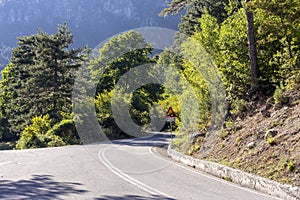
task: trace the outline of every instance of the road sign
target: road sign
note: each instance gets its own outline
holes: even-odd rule
[[[169,107],[168,111],[167,111],[166,115],[167,119],[168,117],[171,118],[176,118],[176,114],[172,108],[173,107]]]
[[[169,107],[168,111],[166,113],[166,119],[168,123],[169,121],[170,125],[171,141],[171,147],[172,145],[173,141],[172,137],[173,139],[172,132],[172,125],[174,121],[175,123],[176,115],[176,114],[172,108],[173,107]]]

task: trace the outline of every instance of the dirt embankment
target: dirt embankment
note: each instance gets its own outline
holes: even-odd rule
[[[267,100],[255,101],[246,106],[244,113],[238,117],[226,120],[224,127],[212,152],[205,159],[223,164],[271,179],[280,182],[300,186],[300,92],[286,94],[289,101],[284,104],[274,103],[272,97]],[[193,157],[201,158],[201,155],[197,151],[193,153]]]

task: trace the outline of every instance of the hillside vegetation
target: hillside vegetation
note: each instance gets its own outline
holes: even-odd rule
[[[299,53],[300,37],[300,6],[299,1],[273,0],[275,1],[253,0],[243,4],[239,1],[203,1],[199,0],[183,1],[173,0],[163,14],[177,14],[182,8],[187,7],[187,13],[182,19],[180,29],[188,35],[190,39],[181,45],[184,53],[195,59],[177,58],[182,60],[181,68],[189,81],[199,93],[198,99],[200,107],[200,122],[196,131],[186,130],[186,134],[183,133],[185,129],[181,129],[175,142],[175,147],[180,151],[198,158],[214,161],[279,181],[299,186],[300,168],[299,149],[300,145],[299,141],[300,133],[299,115],[300,61]],[[202,46],[214,62],[226,92],[227,107],[224,116],[222,126],[213,126],[213,118],[216,113],[220,114],[221,110],[213,103],[216,96],[212,96],[212,91],[209,86],[214,84],[215,79],[205,73],[209,73],[208,65],[199,75],[195,77],[201,61],[200,51],[192,47]],[[169,64],[178,62],[168,59]],[[193,21],[191,16],[199,17]],[[222,86],[215,82],[217,88]],[[188,114],[194,113],[192,108]],[[218,109],[219,113],[213,110]],[[222,101],[218,101],[220,106]],[[181,113],[180,117],[184,117]]]

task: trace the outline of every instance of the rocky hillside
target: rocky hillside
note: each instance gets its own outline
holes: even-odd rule
[[[300,98],[300,94],[297,90],[296,92],[287,92],[282,95],[281,103],[277,99],[273,97],[263,100],[255,100],[250,103],[246,103],[238,116],[232,117],[226,121],[220,136],[211,153],[205,159],[224,164],[236,168],[281,182],[290,184],[300,186]],[[197,151],[203,138],[198,137],[190,148],[188,153],[198,158],[204,158]]]
[[[157,15],[166,5],[164,0],[85,0],[86,1],[78,0],[0,0],[0,62],[1,66],[8,61],[10,49],[16,45],[16,37],[35,33],[38,27],[49,33],[54,33],[57,25],[66,22],[74,35],[75,46],[87,45],[92,48],[105,39],[115,34],[134,28],[150,26],[155,26],[176,29],[181,16],[163,18]]]

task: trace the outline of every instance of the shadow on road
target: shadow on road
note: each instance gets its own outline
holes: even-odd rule
[[[87,190],[77,189],[77,187],[83,185],[79,183],[63,182],[58,182],[53,180],[53,176],[49,175],[33,175],[32,179],[26,180],[11,181],[9,180],[0,180],[0,199],[41,199],[46,200],[59,199],[60,195],[66,196],[70,194],[82,194],[88,192]]]
[[[168,198],[163,196],[157,195],[153,195],[149,197],[150,196],[145,197],[147,196],[130,195],[126,195],[122,196],[105,196],[101,198],[97,198],[94,200],[122,200],[126,199],[135,200],[176,200],[172,198]]]
[[[123,140],[113,141],[112,143],[114,144],[132,146],[139,146],[148,147],[159,146],[163,146],[167,144],[168,144],[168,140],[170,139],[171,135],[165,134],[156,134],[150,137],[142,138],[137,138],[129,141],[127,140]],[[174,137],[174,135],[171,136]]]

